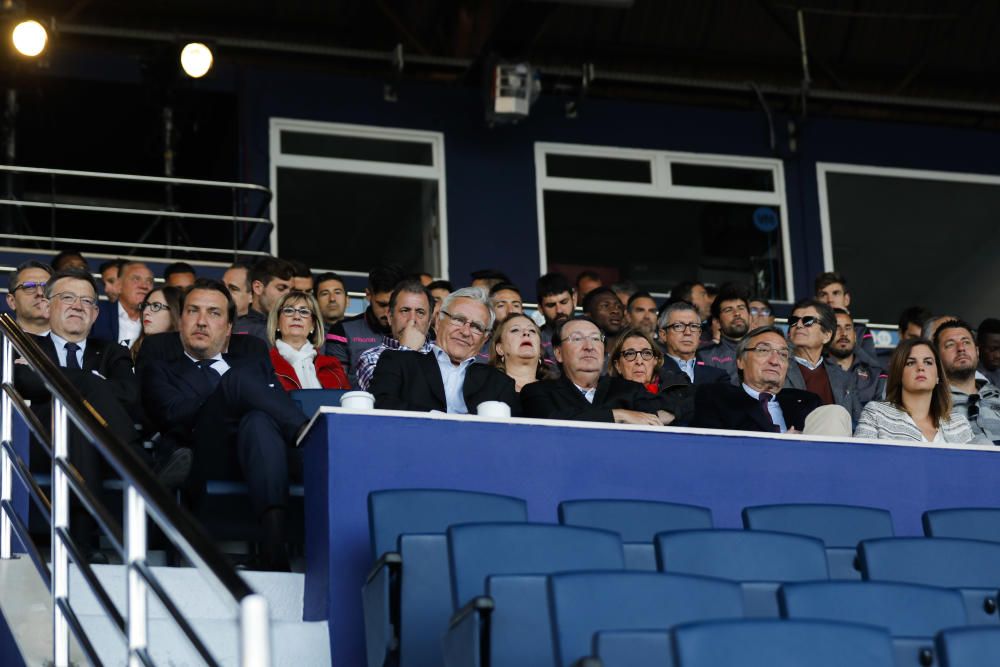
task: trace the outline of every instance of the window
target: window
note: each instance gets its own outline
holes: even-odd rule
[[[271,186],[273,191],[271,251],[306,262],[314,269],[334,270],[350,275],[366,275],[371,267],[392,261],[411,271],[447,276],[447,233],[445,205],[444,138],[440,133],[388,128],[279,119],[271,119]]]
[[[1000,176],[896,169],[853,165],[820,163],[817,169],[825,268],[842,272],[851,284],[853,312],[877,322],[896,322],[903,308],[920,304],[935,313],[958,315],[976,325],[984,318],[996,316],[994,306],[1000,298],[1000,271],[995,250],[1000,244]]]
[[[779,160],[541,143],[536,144],[539,234],[542,272],[560,270],[572,279],[582,268],[596,269],[606,281],[630,280],[648,292],[663,293],[682,280],[695,279],[711,283],[738,282],[775,301],[791,300],[791,267],[782,165]]]

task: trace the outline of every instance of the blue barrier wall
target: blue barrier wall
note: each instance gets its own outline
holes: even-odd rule
[[[371,490],[391,488],[452,488],[492,492],[526,498],[531,521],[556,522],[559,501],[577,498],[640,498],[691,503],[710,507],[718,527],[740,527],[740,510],[747,505],[788,502],[819,502],[870,505],[891,510],[898,535],[921,535],[920,515],[925,509],[955,506],[1000,506],[1000,451],[994,449],[950,448],[796,439],[781,436],[636,427],[591,427],[531,420],[496,422],[473,417],[427,416],[408,413],[357,414],[329,409],[317,419],[305,441],[307,566],[304,610],[306,620],[329,618],[333,659],[336,664],[364,664],[361,587],[375,556],[369,547],[366,498]]]

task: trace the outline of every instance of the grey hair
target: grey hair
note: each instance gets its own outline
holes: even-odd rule
[[[697,308],[688,302],[684,301],[676,301],[665,308],[659,317],[658,324],[658,329],[666,329],[671,314],[677,312],[686,312],[690,311],[698,314]]]
[[[452,305],[456,299],[463,298],[469,299],[477,302],[483,305],[487,310],[489,317],[487,328],[491,332],[495,323],[495,312],[487,290],[486,288],[478,287],[466,287],[457,290],[448,295],[441,304],[440,311],[449,311]],[[445,316],[439,312],[438,319],[441,319]]]
[[[751,340],[763,334],[769,333],[773,333],[785,340],[785,332],[780,328],[774,325],[767,325],[755,329],[747,333],[739,342],[737,346],[735,356],[738,358],[744,355],[749,349]]]

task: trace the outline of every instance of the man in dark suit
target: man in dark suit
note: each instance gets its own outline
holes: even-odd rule
[[[652,394],[641,384],[618,377],[600,377],[605,355],[604,335],[598,326],[587,317],[576,317],[556,324],[552,339],[553,351],[562,369],[561,378],[531,383],[522,389],[521,398],[525,416],[544,418],[651,425],[657,426],[672,423],[681,402],[678,390],[687,391],[684,387],[671,388],[667,393]]]
[[[510,406],[512,415],[520,414],[520,405],[512,378],[492,367],[475,363],[480,349],[488,337],[495,317],[485,288],[471,287],[455,291],[443,301],[436,324],[437,338],[427,355],[415,351],[387,350],[381,354],[370,384],[370,391],[375,397],[375,408],[420,411],[439,411],[458,414],[476,413],[479,405],[487,401],[501,401]]]
[[[121,288],[117,302],[103,301],[98,303],[99,315],[93,329],[93,336],[129,347],[142,332],[142,319],[141,306],[154,287],[154,277],[152,272],[144,263],[136,261],[123,262],[119,270],[118,284]]]
[[[807,415],[823,404],[818,396],[810,392],[791,388],[783,388],[789,364],[790,352],[782,331],[774,326],[756,328],[741,341],[736,350],[736,362],[741,386],[717,383],[699,386],[696,392],[692,426],[698,427],[782,433],[803,431]]]
[[[725,370],[713,367],[697,359],[696,353],[700,344],[702,325],[699,312],[692,304],[682,301],[677,301],[668,306],[660,316],[658,333],[659,339],[665,350],[663,367],[660,372],[660,385],[665,387],[677,384],[689,384],[730,383],[729,375]]]
[[[203,481],[207,475],[231,467],[233,457],[247,483],[254,512],[261,522],[262,538],[259,566],[263,569],[289,569],[285,545],[285,518],[289,477],[289,449],[308,420],[282,388],[267,357],[223,354],[235,317],[235,304],[224,284],[215,280],[199,279],[184,296],[180,324],[180,338],[184,355],[174,359],[155,359],[144,365],[142,372],[143,401],[147,414],[159,427],[164,438],[193,446],[195,456],[193,474],[197,481]]]

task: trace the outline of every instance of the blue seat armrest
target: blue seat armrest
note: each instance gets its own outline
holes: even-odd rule
[[[401,561],[397,553],[386,553],[379,560],[370,572],[362,589],[362,597],[367,667],[383,667],[391,662],[390,657],[398,651],[399,603],[398,577]]]
[[[402,563],[401,555],[397,552],[386,552],[376,561],[370,570],[366,578],[366,583],[371,583],[374,578],[380,574],[383,570],[387,568],[394,573],[398,573]]]
[[[445,667],[488,667],[489,657],[482,654],[488,645],[490,615],[494,608],[494,600],[488,596],[477,596],[452,616],[448,630],[442,640]]]

